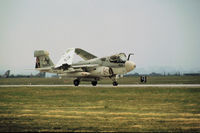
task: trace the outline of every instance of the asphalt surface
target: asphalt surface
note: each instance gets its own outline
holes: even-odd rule
[[[119,84],[118,86],[114,86],[111,84],[97,84],[97,86],[93,86],[90,84],[81,84],[78,86],[83,87],[200,87],[200,84]],[[72,85],[0,85],[0,87],[71,87],[75,85],[70,84]]]

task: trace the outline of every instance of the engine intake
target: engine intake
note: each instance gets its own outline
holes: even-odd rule
[[[91,74],[95,76],[112,76],[113,75],[113,71],[112,68],[106,67],[97,67],[96,70],[92,71]]]

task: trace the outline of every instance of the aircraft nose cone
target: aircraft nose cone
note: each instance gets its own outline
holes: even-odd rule
[[[126,61],[125,64],[126,71],[129,72],[133,70],[136,66],[136,64],[134,62],[130,61]]]

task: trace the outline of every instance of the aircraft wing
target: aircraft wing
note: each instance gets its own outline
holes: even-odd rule
[[[98,64],[88,64],[86,65],[80,65],[72,66],[72,68],[93,68],[99,66]]]
[[[67,72],[81,72],[84,70],[81,68],[94,68],[100,65],[96,64],[90,64],[88,65],[80,65],[72,66],[67,70],[64,71]]]
[[[71,65],[72,63],[73,57],[75,53],[75,48],[71,48],[69,49],[63,54],[61,58],[55,66],[55,68],[57,68],[63,65],[64,64],[66,64]]]
[[[91,59],[98,58],[96,56],[90,53],[79,48],[76,48],[75,51],[75,53],[85,60],[89,60]]]

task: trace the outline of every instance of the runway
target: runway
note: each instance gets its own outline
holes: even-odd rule
[[[114,86],[110,84],[98,84],[97,86],[93,86],[90,84],[82,84],[80,85],[75,87],[174,87],[172,88],[177,87],[190,87],[188,88],[195,87],[200,87],[200,84],[119,84],[118,86]],[[74,85],[70,84],[72,85],[0,85],[0,87],[74,87]]]

